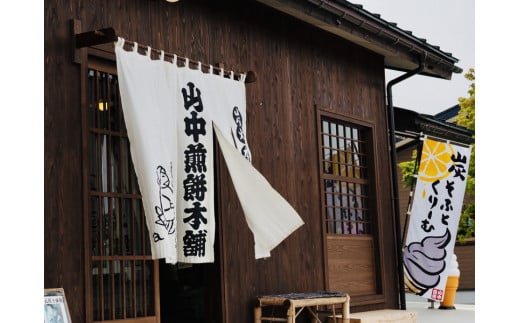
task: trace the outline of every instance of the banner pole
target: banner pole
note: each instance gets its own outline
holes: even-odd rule
[[[417,180],[419,166],[422,155],[422,147],[424,143],[424,138],[425,140],[426,136],[419,138],[420,144],[418,145],[417,150],[414,168],[413,174],[414,174],[415,179],[412,184],[410,189],[410,193],[408,202],[408,206],[405,219],[405,222],[401,239],[401,241],[405,241],[409,225],[409,221],[410,217],[412,204],[413,200],[413,194]]]
[[[111,27],[100,29],[73,34],[74,44],[74,48],[77,49],[104,44],[117,41],[120,37],[118,31]],[[207,69],[213,68],[213,69],[218,71],[222,70],[226,76],[235,75],[236,80],[240,80],[240,74],[245,74],[245,83],[251,83],[257,81],[257,74],[253,71],[234,73],[232,71],[226,70],[219,66],[211,66],[210,64],[202,63],[202,66]],[[189,62],[195,64],[199,63],[198,61],[189,59],[188,58],[176,55],[178,59],[184,62]],[[161,51],[151,47],[151,51],[159,55],[161,54]],[[138,43],[138,47],[143,50],[145,50],[149,47]],[[165,56],[172,58],[175,54],[164,53]],[[125,41],[133,44],[136,42],[125,40]]]

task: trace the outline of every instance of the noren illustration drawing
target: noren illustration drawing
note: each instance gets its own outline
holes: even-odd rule
[[[168,234],[175,234],[176,226],[175,198],[175,197],[171,183],[168,175],[165,168],[163,166],[159,165],[156,170],[157,176],[157,183],[159,187],[159,205],[155,206],[155,211],[158,218],[159,219],[154,222],[160,225],[164,226]]]

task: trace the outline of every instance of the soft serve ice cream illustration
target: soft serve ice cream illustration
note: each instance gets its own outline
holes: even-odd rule
[[[418,295],[423,295],[427,290],[436,286],[440,280],[440,275],[446,267],[446,259],[447,253],[445,248],[451,240],[450,230],[446,230],[442,236],[427,236],[420,242],[413,242],[406,246],[404,250],[403,260],[404,264],[405,282],[408,287]]]

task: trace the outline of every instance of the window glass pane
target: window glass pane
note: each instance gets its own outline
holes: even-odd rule
[[[123,294],[124,296],[124,269],[122,261],[117,260],[113,262],[114,270],[113,274],[114,292],[114,313],[115,319],[124,319],[124,309],[123,305],[124,299]]]
[[[135,298],[133,297],[135,291],[134,284],[135,280],[134,261],[125,261],[125,298],[126,302],[125,311],[127,317],[134,317],[134,313],[133,309],[135,308],[134,304]]]
[[[102,291],[103,303],[102,301],[103,310],[102,312],[104,317],[106,320],[111,319],[112,309],[111,303],[112,297],[112,276],[111,274],[112,270],[111,261],[103,261],[102,274]]]
[[[117,108],[119,103],[118,98],[119,98],[117,85],[117,78],[112,76],[113,75],[108,74],[107,95],[105,99],[108,109],[110,124],[109,126],[111,130],[116,132],[120,130],[120,114],[123,112]]]
[[[111,212],[112,219],[111,236],[110,238],[113,243],[112,246],[112,255],[122,255],[123,253],[121,247],[121,224],[119,200],[118,198],[112,198],[112,214]]]
[[[101,316],[101,286],[102,282],[100,277],[102,269],[101,262],[93,261],[92,264],[92,285],[93,303],[92,301],[93,309],[93,314],[94,320],[100,320]]]
[[[90,133],[88,137],[88,142],[90,154],[89,155],[89,189],[93,191],[99,190],[99,184],[98,182],[100,177],[99,170],[100,165],[99,164],[99,158],[97,146],[98,144],[98,137],[96,134]]]
[[[108,190],[108,173],[109,169],[108,156],[109,156],[108,149],[108,144],[107,140],[108,140],[107,135],[101,135],[100,138],[100,151],[99,156],[101,160],[101,191],[103,192],[107,192]]]
[[[120,180],[121,170],[121,161],[120,138],[115,136],[111,137],[110,150],[110,180],[111,178],[110,187],[110,191],[115,192],[121,192]]]
[[[338,128],[338,138],[339,144],[338,148],[341,150],[345,150],[345,138],[344,129],[345,127],[341,125],[339,125]]]
[[[121,254],[126,256],[131,254],[132,246],[131,232],[132,228],[131,217],[131,204],[130,199],[124,198],[120,200],[121,202],[121,220],[122,224],[121,233]]]
[[[321,126],[324,164],[322,176],[324,177],[325,200],[324,204],[326,227],[327,232],[334,234],[369,234],[371,224],[368,218],[369,212],[368,200],[365,193],[369,186],[367,167],[366,148],[362,147],[367,139],[363,137],[363,127],[338,120],[322,117]]]
[[[101,255],[105,256],[109,256],[111,247],[110,234],[109,236],[111,223],[110,219],[109,206],[109,199],[104,196],[101,200],[102,204],[101,215],[101,221],[102,225],[101,230],[102,246]]]
[[[329,125],[328,121],[324,120],[322,120],[322,131],[325,135],[326,134],[330,133],[329,126]]]
[[[144,269],[144,261],[135,261],[136,264],[135,269],[135,293],[136,301],[135,305],[136,307],[136,316],[139,317],[144,316],[145,312],[144,310],[145,306],[144,299],[145,301],[144,294],[145,286],[145,282],[143,278],[145,277]]]
[[[121,153],[120,160],[120,168],[121,190],[122,193],[131,193],[131,178],[132,176],[130,172],[131,168],[131,158],[129,150],[128,139],[126,138],[121,138],[120,149]]]
[[[132,211],[133,215],[132,220],[133,226],[134,250],[134,255],[142,255],[144,252],[143,226],[144,224],[143,217],[141,213],[141,204],[134,200],[132,203]]]
[[[91,253],[94,257],[100,255],[101,250],[100,239],[101,230],[100,225],[100,205],[99,198],[95,197],[90,197],[90,224],[91,240],[90,238],[91,244]]]
[[[145,291],[146,303],[146,315],[151,316],[149,315],[153,315],[155,306],[155,299],[154,297],[155,293],[153,277],[153,272],[154,268],[153,266],[153,262],[149,260],[145,261],[145,279],[146,287]]]

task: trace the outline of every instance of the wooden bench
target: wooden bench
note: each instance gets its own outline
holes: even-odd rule
[[[417,319],[417,314],[414,312],[404,310],[390,309],[383,309],[385,310],[380,310],[352,313],[350,316],[350,323],[416,323]],[[329,316],[328,323],[335,322],[337,317],[340,317],[340,315],[336,315],[336,317]]]
[[[259,296],[254,311],[254,317],[255,323],[260,323],[263,321],[280,322],[295,323],[298,315],[306,308],[312,316],[312,323],[322,322],[318,316],[318,306],[332,306],[333,315],[335,316],[335,305],[342,305],[342,315],[338,317],[338,322],[347,323],[349,316],[349,305],[350,299],[349,295],[345,293],[327,292],[317,292],[315,293],[298,293],[271,295]],[[277,307],[282,306],[287,308],[286,315],[277,317],[273,316],[264,316],[262,309],[269,306]],[[337,320],[334,317],[334,322]]]

